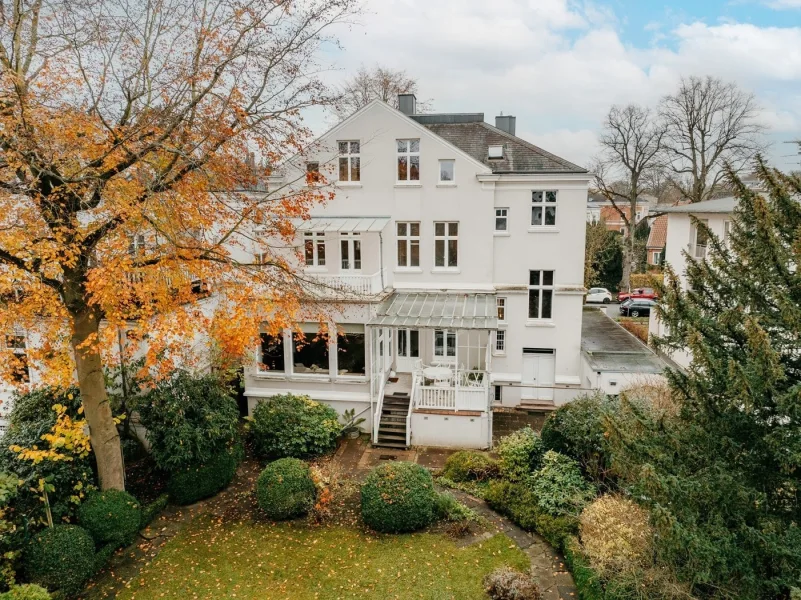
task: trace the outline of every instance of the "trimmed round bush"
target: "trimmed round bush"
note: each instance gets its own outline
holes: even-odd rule
[[[523,481],[535,471],[539,469],[544,451],[540,436],[528,426],[504,437],[499,442],[497,449],[500,458],[499,465],[502,476],[508,480],[516,482]]]
[[[334,450],[342,429],[337,412],[329,406],[313,401],[309,397],[287,394],[274,396],[266,401],[260,401],[252,411],[249,433],[254,452],[260,457],[274,459],[289,457],[305,459],[318,456]]]
[[[391,462],[375,468],[368,475],[361,489],[361,505],[362,517],[368,526],[380,532],[392,533],[411,532],[426,526],[436,519],[435,510],[436,494],[430,472],[422,466],[407,462]]]
[[[508,567],[501,567],[496,569],[486,576],[483,583],[488,596],[493,600],[540,600],[542,597],[539,588],[531,575],[518,572]]]
[[[615,495],[605,495],[595,500],[584,509],[580,516],[580,533],[582,547],[592,566],[602,575],[618,573],[632,573],[648,565],[651,559],[654,533],[650,524],[648,512],[630,499]]]
[[[81,505],[78,510],[78,516],[79,524],[89,532],[98,547],[111,544],[119,546],[127,545],[133,542],[139,529],[142,518],[142,511],[140,503],[131,495],[123,491],[113,489],[102,492],[93,493]]]
[[[443,476],[455,482],[476,481],[482,481],[499,476],[499,470],[498,462],[483,453],[474,451],[460,451],[453,454],[447,459],[442,472]]]
[[[190,504],[211,496],[223,489],[230,483],[234,476],[239,462],[239,453],[237,449],[222,452],[201,465],[185,469],[172,474],[167,485],[167,490],[170,497],[175,503],[183,505]]]
[[[317,490],[307,463],[295,458],[283,458],[270,463],[261,473],[257,481],[256,492],[259,506],[271,519],[280,520],[291,519],[305,515],[314,505],[316,498]]]
[[[0,594],[0,600],[51,600],[51,596],[47,590],[39,585],[31,584],[24,584],[22,585],[14,586],[7,592]]]
[[[73,525],[57,525],[40,532],[33,537],[23,554],[23,569],[25,577],[29,582],[37,584],[52,590],[59,590],[68,596],[78,592],[95,571],[95,545],[90,533],[81,527]]]

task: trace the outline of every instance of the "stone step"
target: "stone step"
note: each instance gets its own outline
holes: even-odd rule
[[[379,431],[385,428],[385,427],[395,429],[401,429],[405,431],[406,427],[405,419],[403,420],[397,420],[381,419],[379,426]]]
[[[529,411],[535,411],[546,412],[555,411],[557,408],[553,401],[523,401],[517,408],[518,410]]]
[[[388,431],[383,431],[379,429],[378,437],[378,441],[401,441],[405,443],[406,437],[406,432]]]
[[[379,440],[377,443],[373,444],[373,446],[378,447],[383,447],[397,449],[406,449],[407,447],[404,440],[404,443],[396,442],[383,442]]]

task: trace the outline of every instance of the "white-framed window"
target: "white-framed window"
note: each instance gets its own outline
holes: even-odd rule
[[[342,233],[340,242],[341,258],[341,270],[348,271],[361,270],[362,266],[361,245],[361,238],[360,233]]]
[[[397,266],[403,268],[420,267],[420,222],[397,222]]]
[[[397,181],[402,182],[419,181],[420,171],[420,139],[403,139],[397,141]]]
[[[324,232],[304,232],[304,239],[305,265],[311,267],[321,267],[326,265],[325,236]]]
[[[30,383],[30,373],[26,345],[26,340],[24,335],[15,335],[6,335],[6,349],[12,353],[14,358],[11,362],[11,370],[10,374],[12,382],[16,384]]]
[[[261,355],[260,366],[260,370],[275,373],[286,373],[285,362],[285,357],[284,334],[281,332],[275,335],[271,335],[267,333],[261,333],[260,337],[261,345],[260,351]]]
[[[145,234],[134,234],[128,236],[129,245],[128,248],[128,252],[131,257],[135,257],[141,254],[144,250],[146,246],[145,238]]]
[[[661,251],[655,251],[653,254],[653,264],[656,265],[660,265],[662,261],[662,255]]]
[[[306,180],[307,184],[314,184],[318,183],[322,181],[322,177],[320,171],[320,167],[319,162],[315,161],[311,161],[306,163]]]
[[[339,161],[339,181],[344,182],[360,182],[360,141],[338,141]]]
[[[690,253],[692,258],[702,259],[706,257],[706,254],[708,242],[708,236],[705,230],[699,227],[698,225],[703,225],[708,226],[708,219],[699,219],[699,223],[692,226],[691,231],[691,242]]]
[[[446,184],[455,184],[455,160],[451,159],[441,159],[439,162],[439,182]]]
[[[435,262],[433,266],[443,268],[454,268],[458,267],[458,234],[459,222],[434,222],[435,236]]]
[[[505,336],[506,330],[500,329],[495,331],[495,353],[505,353],[506,349],[505,340]]]
[[[508,232],[508,208],[495,208],[495,232]]]
[[[528,319],[548,319],[552,318],[552,310],[554,287],[554,271],[536,270],[529,271],[529,300]]]
[[[494,145],[488,147],[488,159],[503,159],[504,155],[504,149],[502,145]]]
[[[413,329],[399,329],[397,336],[397,351],[399,357],[408,358],[420,358],[420,334],[419,330]]]
[[[506,322],[506,297],[496,297],[497,317],[499,322],[503,323]]]
[[[551,190],[536,190],[532,192],[532,201],[531,226],[554,226],[556,223],[557,197],[557,191]]]
[[[446,359],[455,358],[456,354],[456,331],[438,329],[434,331],[434,354],[435,358]]]

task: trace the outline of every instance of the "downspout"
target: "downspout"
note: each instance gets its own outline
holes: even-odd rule
[[[379,231],[379,238],[380,242],[379,247],[379,257],[380,263],[379,268],[380,274],[381,288],[382,293],[385,288],[384,274],[383,253],[383,235],[382,231]]]

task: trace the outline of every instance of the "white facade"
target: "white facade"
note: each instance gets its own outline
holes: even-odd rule
[[[560,172],[497,172],[490,161],[477,158],[408,116],[379,101],[372,103],[321,137],[317,154],[308,158],[334,186],[336,198],[315,210],[296,241],[301,248],[309,240],[313,250],[300,268],[334,288],[347,291],[333,307],[333,326],[357,339],[363,334],[364,371],[349,364],[343,369],[342,338],[331,335],[327,361],[309,367],[286,331],[276,370],[265,367],[266,360],[246,371],[246,393],[250,406],[277,393],[307,394],[342,411],[352,408],[366,418],[376,437],[386,386],[400,386],[411,394],[406,433],[408,443],[457,447],[486,447],[491,439],[491,405],[517,406],[523,403],[561,404],[575,396],[581,385],[581,324],[587,172],[566,162]],[[490,298],[494,322],[480,327],[425,323],[397,326],[374,325],[383,305],[404,292],[422,297],[459,299]],[[542,152],[519,139],[474,121],[471,125],[502,141],[506,152]],[[434,382],[422,376],[422,367],[445,366],[453,371],[444,381]],[[356,157],[360,166],[359,181],[339,181],[339,159],[344,157],[349,176]],[[399,159],[419,168],[419,178],[399,182]],[[301,179],[307,165],[299,162],[283,172],[283,182]],[[361,263],[354,269],[355,240],[359,246]],[[392,373],[400,377],[398,384],[386,383]],[[318,259],[324,250],[325,265]],[[275,354],[275,344],[266,351]]]

